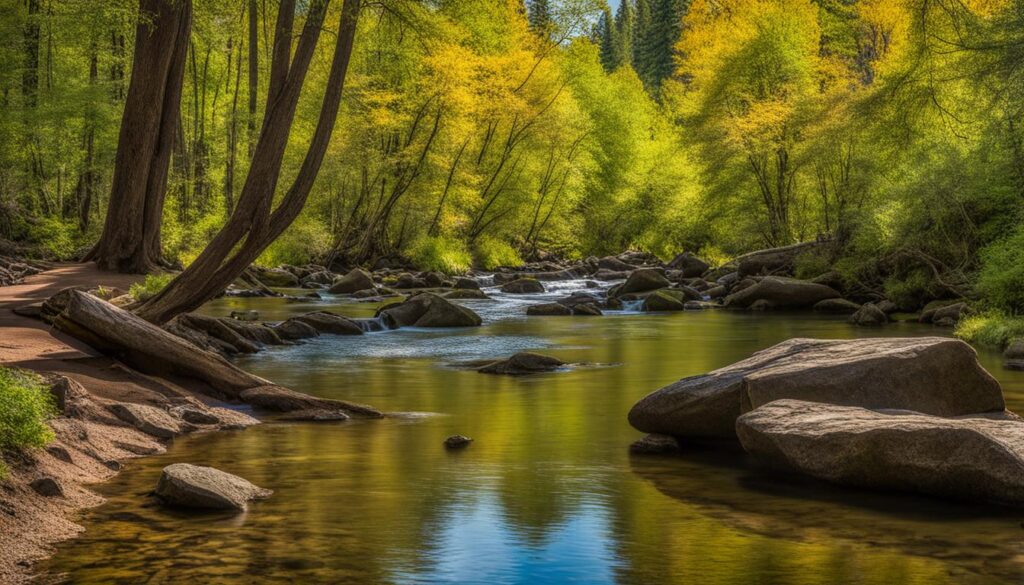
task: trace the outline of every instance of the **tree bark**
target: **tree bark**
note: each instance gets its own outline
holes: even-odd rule
[[[288,137],[301,91],[317,42],[327,8],[327,0],[310,2],[306,23],[296,46],[294,59],[290,58],[292,21],[294,16],[294,0],[282,0],[278,20],[265,117],[251,166],[235,209],[221,230],[195,261],[163,290],[136,309],[137,314],[153,323],[164,323],[178,314],[192,310],[218,295],[250,265],[268,245],[284,232],[302,210],[320,168],[335,125],[355,35],[361,0],[344,0],[337,43],[318,122],[301,168],[276,209],[272,207]]]
[[[167,186],[167,179],[176,125],[178,121],[187,50],[190,36],[192,11],[191,0],[140,0],[140,19],[137,29],[133,66],[122,122],[107,216],[102,237],[85,259],[95,260],[101,269],[130,273],[149,273],[163,262],[160,241],[160,229]]]
[[[247,123],[248,135],[248,154],[250,159],[252,158],[256,139],[256,121],[258,85],[258,17],[256,0],[249,0],[248,6],[249,28],[248,33],[249,37],[248,58],[248,119]]]

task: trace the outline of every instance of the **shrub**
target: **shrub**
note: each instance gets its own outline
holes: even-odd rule
[[[29,448],[42,447],[53,439],[53,432],[45,422],[55,414],[53,399],[47,386],[38,375],[25,371],[0,367],[0,452]],[[6,474],[6,469],[0,459],[0,479]]]
[[[961,320],[956,327],[955,335],[959,338],[970,343],[1004,348],[1013,338],[1024,337],[1024,317],[1017,317],[998,312],[989,312],[967,317]]]
[[[976,290],[987,304],[996,309],[1017,313],[1024,312],[1024,228],[1019,228],[1005,238],[990,245],[981,252],[982,267],[978,277]]]
[[[145,280],[140,283],[136,283],[131,285],[129,292],[137,301],[145,301],[159,293],[174,278],[174,274],[152,274],[146,276]]]
[[[517,266],[522,264],[522,259],[516,250],[509,244],[500,240],[492,238],[483,238],[476,245],[474,256],[476,260],[475,265],[486,270],[492,270],[501,266]]]
[[[279,266],[283,264],[296,265],[304,265],[326,256],[330,253],[332,246],[332,239],[328,229],[320,222],[313,219],[299,218],[276,240],[261,254],[256,263],[265,266]]]
[[[901,277],[891,277],[885,280],[883,286],[886,296],[902,309],[913,310],[921,307],[938,296],[940,292],[935,289],[933,280],[921,270],[914,270]]]
[[[448,274],[462,274],[471,268],[472,260],[471,255],[463,243],[456,239],[443,236],[439,237],[422,237],[415,240],[409,248],[407,254],[415,266],[421,270],[442,272]]]
[[[796,278],[807,280],[820,276],[832,270],[832,265],[827,254],[820,251],[813,250],[798,254],[794,260],[794,270]]]
[[[43,217],[29,227],[28,241],[38,244],[49,256],[64,260],[74,259],[80,245],[84,243],[83,238],[79,231],[76,223],[53,217]]]

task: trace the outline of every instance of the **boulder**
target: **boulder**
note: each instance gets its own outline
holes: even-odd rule
[[[158,408],[148,405],[132,403],[116,403],[109,406],[109,410],[117,417],[123,421],[147,434],[164,439],[170,439],[181,432],[181,423],[167,412]]]
[[[690,278],[702,276],[710,267],[710,265],[688,252],[684,252],[676,256],[673,260],[668,263],[667,268],[681,271],[683,278]]]
[[[724,297],[728,294],[728,290],[725,286],[717,285],[710,288],[705,291],[706,296],[711,299],[719,299]]]
[[[932,318],[932,323],[939,326],[953,327],[964,317],[971,313],[970,307],[965,303],[961,302],[936,309]]]
[[[34,480],[30,483],[30,487],[38,494],[44,497],[64,497],[64,490],[60,483],[55,479],[51,477],[41,477]]]
[[[473,442],[473,439],[462,435],[453,435],[446,438],[444,442],[445,449],[459,449],[467,447],[471,443]]]
[[[627,272],[635,270],[637,266],[625,262],[613,256],[608,256],[597,261],[597,266],[599,270],[603,269],[604,270],[614,272]]]
[[[884,299],[874,304],[882,311],[888,315],[899,311],[899,307],[893,302],[887,299]]]
[[[176,463],[164,468],[154,493],[161,502],[169,506],[189,508],[245,511],[250,501],[269,498],[273,492],[259,487],[242,478],[211,467],[205,467],[182,463]]]
[[[273,328],[282,339],[292,341],[310,338],[319,336],[318,330],[308,323],[297,319],[293,318],[285,321],[279,324]]]
[[[620,296],[632,293],[640,293],[665,288],[671,284],[661,271],[657,269],[646,268],[634,270],[623,284],[618,288],[616,296]]]
[[[259,282],[267,286],[274,287],[299,287],[299,279],[292,273],[281,268],[266,269],[262,268],[255,268],[255,275]]]
[[[398,277],[394,285],[394,288],[403,289],[426,288],[427,285],[423,279],[415,277],[411,274],[407,273],[401,273]]]
[[[999,412],[1005,409],[1001,388],[996,380],[979,365],[975,351],[963,341],[936,337],[914,338],[870,338],[851,340],[792,339],[756,353],[750,358],[706,374],[685,378],[652,393],[637,402],[629,413],[629,421],[638,430],[681,437],[734,438],[735,419],[742,413],[772,401],[787,398],[869,408],[906,409],[939,416],[954,416],[985,412]]]
[[[360,335],[364,333],[363,329],[354,321],[345,317],[326,311],[317,311],[298,316],[291,319],[297,321],[307,324],[321,333],[340,335]]]
[[[444,277],[439,272],[428,272],[421,275],[424,282],[428,287],[435,288],[445,287],[446,283]]]
[[[851,316],[849,321],[855,325],[864,326],[880,325],[888,322],[888,316],[880,309],[872,303],[867,303],[862,306],[855,312]]]
[[[384,306],[378,310],[377,316],[383,317],[388,326],[393,328],[404,327],[465,327],[480,326],[482,321],[478,314],[467,308],[453,303],[437,295],[430,293],[422,293],[409,298],[403,302]]]
[[[668,454],[680,451],[680,445],[677,439],[671,436],[658,434],[649,434],[644,437],[632,443],[629,448],[630,453],[635,454]]]
[[[630,275],[630,271],[612,271],[605,269],[601,269],[594,273],[593,277],[598,280],[603,281],[610,281],[627,279]]]
[[[772,308],[787,309],[809,308],[823,300],[841,297],[839,293],[830,287],[823,285],[795,279],[779,277],[765,277],[756,283],[730,295],[725,298],[725,306],[735,308],[748,308],[758,301],[763,301]]]
[[[1003,353],[1004,365],[1007,369],[1016,370],[1024,370],[1024,338],[1014,338],[1009,343]]]
[[[643,304],[643,310],[649,312],[679,311],[684,310],[685,305],[683,300],[677,296],[672,294],[665,289],[654,292],[646,297]]]
[[[527,309],[526,314],[532,316],[567,316],[572,315],[572,310],[567,306],[557,302],[528,306]]]
[[[576,316],[600,316],[604,314],[596,302],[585,302],[581,303],[578,303],[572,306],[572,314]]]
[[[766,463],[798,471],[820,479],[840,484],[889,490],[910,491],[977,502],[982,501],[1020,506],[1024,504],[1024,423],[1012,420],[992,420],[984,418],[944,418],[909,412],[879,412],[858,407],[840,406],[793,400],[779,400],[765,405],[743,415],[737,421],[736,432],[745,450]]]
[[[456,289],[444,293],[443,298],[450,299],[487,300],[491,298],[480,289],[471,289],[467,288],[461,289],[456,288]]]
[[[291,411],[279,417],[277,420],[295,422],[336,422],[345,421],[351,419],[348,415],[341,411],[328,409],[313,408],[303,410]]]
[[[357,268],[352,270],[345,275],[336,280],[330,287],[329,292],[333,294],[351,294],[363,290],[375,288],[375,284],[371,275],[362,269]]]
[[[520,352],[505,360],[496,361],[479,368],[478,371],[482,373],[508,375],[523,375],[555,371],[567,365],[557,358],[529,352]]]
[[[961,305],[965,304],[961,301],[945,299],[947,300],[938,300],[930,302],[922,308],[919,318],[919,322],[924,323],[932,323],[935,319],[936,313],[940,310],[947,307]]]
[[[300,284],[305,288],[316,288],[323,285],[331,285],[335,280],[335,273],[325,270],[314,272],[302,278]]]
[[[539,280],[532,278],[519,278],[519,279],[509,282],[501,286],[501,291],[506,293],[515,294],[528,294],[541,293],[545,292],[544,286]]]
[[[454,282],[454,289],[477,290],[481,289],[479,283],[475,280],[470,278],[464,277],[457,277]]]
[[[847,315],[855,313],[861,308],[861,305],[845,299],[839,298],[821,300],[812,307],[815,312],[830,314],[843,314]]]

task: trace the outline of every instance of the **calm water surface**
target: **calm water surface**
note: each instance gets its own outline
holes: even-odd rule
[[[131,463],[116,479],[98,488],[110,501],[85,515],[83,537],[66,545],[44,569],[69,583],[503,583],[871,584],[1024,583],[1024,512],[953,504],[920,497],[872,494],[820,484],[765,477],[747,469],[741,453],[695,452],[679,457],[630,457],[626,446],[641,435],[626,424],[627,410],[641,396],[681,377],[706,372],[790,337],[844,338],[869,335],[931,335],[940,330],[908,323],[877,329],[854,329],[841,320],[802,315],[750,314],[719,311],[662,315],[614,314],[599,318],[524,317],[522,307],[542,297],[512,298],[500,295],[497,301],[465,301],[484,316],[485,326],[474,330],[404,330],[353,337],[325,336],[301,346],[271,349],[239,362],[245,369],[308,393],[365,402],[387,411],[416,412],[416,416],[334,424],[267,424],[244,431],[193,436],[176,441],[167,454]],[[145,495],[155,484],[162,467],[175,461],[216,466],[276,491],[242,515],[186,515],[147,505]],[[568,361],[608,364],[524,378],[495,377],[450,367],[460,361],[503,356],[525,349],[540,350]],[[353,316],[371,315],[375,305],[338,301],[291,303],[280,299],[223,299],[204,310],[222,316],[234,308],[257,308],[268,321],[327,306]],[[984,364],[1003,384],[1011,408],[1024,412],[1024,375],[1001,369],[998,354],[982,353]],[[476,440],[467,450],[447,453],[441,441],[458,432]]]

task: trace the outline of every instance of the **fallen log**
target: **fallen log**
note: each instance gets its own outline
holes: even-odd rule
[[[65,289],[47,301],[44,311],[54,327],[143,372],[155,375],[174,375],[203,381],[229,399],[238,399],[241,392],[247,389],[271,384],[269,381],[241,370],[219,355],[199,348],[185,340],[146,321],[136,315],[79,290]]]

